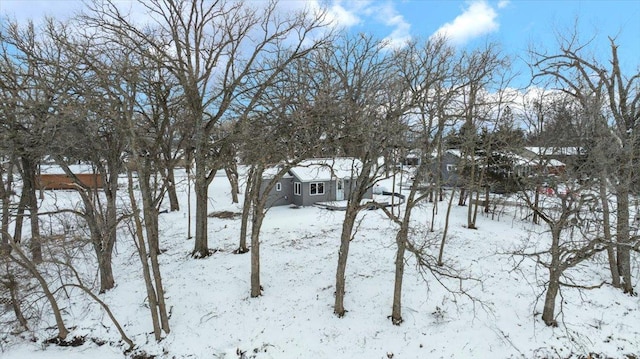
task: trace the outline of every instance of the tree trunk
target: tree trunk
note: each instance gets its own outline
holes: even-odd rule
[[[23,188],[17,208],[16,215],[13,240],[17,243],[21,243],[22,239],[22,232],[24,219],[24,215],[26,204],[27,198]]]
[[[162,328],[166,334],[170,333],[170,329],[168,319],[164,295],[164,290],[162,282],[162,278],[158,261],[158,255],[160,254],[159,241],[158,219],[159,213],[154,203],[150,185],[150,176],[148,163],[137,166],[142,169],[139,173],[139,183],[142,196],[143,210],[147,241],[149,248],[149,256],[153,277],[160,323]]]
[[[245,194],[243,202],[243,209],[241,221],[240,233],[239,246],[234,253],[238,254],[242,254],[248,252],[247,243],[246,244],[248,221],[251,213],[252,201],[251,195],[254,172],[254,168],[251,168],[247,176],[247,181],[245,189]]]
[[[437,265],[442,267],[443,263],[443,256],[449,224],[450,213],[454,196],[455,194],[455,186],[452,190],[449,201],[445,218],[445,226],[444,226],[442,238],[439,253]]]
[[[23,170],[23,193],[26,194],[26,204],[30,214],[29,214],[31,233],[30,250],[32,258],[35,264],[42,263],[42,251],[38,213],[38,200],[36,194],[36,163],[25,157],[21,158]]]
[[[12,181],[12,172],[10,168],[7,174],[7,179],[5,182],[2,171],[0,174],[0,193],[2,209],[1,208],[0,241],[0,254],[4,248],[8,248],[11,238],[9,232],[9,221],[11,201]]]
[[[177,195],[175,183],[175,178],[174,167],[166,168],[167,172],[166,184],[170,205],[170,211],[180,211],[179,201]]]
[[[196,167],[195,186],[194,186],[196,197],[195,226],[195,238],[194,249],[191,255],[195,258],[205,258],[209,256],[210,252],[208,246],[208,235],[207,231],[208,223],[208,185],[202,165]]]
[[[557,294],[559,290],[559,280],[563,270],[560,267],[560,239],[563,223],[557,223],[551,227],[552,241],[550,251],[551,261],[549,267],[549,281],[545,298],[542,320],[549,326],[557,326],[557,322],[555,320],[555,302]]]
[[[104,221],[98,218],[97,210],[87,196],[83,196],[85,208],[85,219],[90,231],[92,245],[96,254],[100,283],[100,293],[103,293],[115,286],[115,284],[112,267],[112,256],[113,244],[109,243],[109,237],[108,229],[105,228]]]
[[[391,320],[393,325],[399,325],[403,322],[402,315],[402,309],[401,305],[402,289],[404,269],[404,255],[406,248],[406,244],[408,233],[408,221],[404,221],[399,231],[396,236],[396,243],[397,247],[395,263],[395,271],[394,290]]]
[[[147,295],[154,333],[156,341],[160,341],[162,339],[158,308],[158,304],[156,296],[156,292],[152,280],[148,262],[148,255],[144,238],[143,225],[140,216],[140,212],[138,208],[133,190],[133,179],[130,171],[128,172],[129,186],[128,190],[133,214],[135,232],[134,241],[137,237],[136,243],[140,261],[141,261]]]
[[[604,239],[607,244],[607,252],[612,281],[612,285],[618,289],[620,286],[620,275],[618,271],[618,266],[616,256],[616,251],[613,242],[611,231],[609,200],[607,196],[606,173],[602,173],[599,186],[603,217],[603,223]]]
[[[537,188],[535,189],[534,198],[534,205],[535,209],[537,209],[539,208],[539,188]],[[538,212],[535,210],[533,212],[533,218],[532,220],[534,224],[539,224],[539,219]]]
[[[542,320],[544,321],[547,326],[557,326],[557,323],[555,319],[555,305],[556,297],[558,293],[559,289],[559,277],[560,273],[554,269],[550,269],[550,277],[545,298],[544,307],[542,316]]]
[[[619,186],[617,189],[617,241],[618,245],[617,250],[617,257],[618,271],[622,278],[622,288],[624,293],[633,294],[634,291],[631,279],[630,245],[629,212],[629,186]]]
[[[260,281],[260,243],[259,239],[260,229],[265,215],[263,210],[264,204],[260,203],[254,204],[252,222],[251,245],[251,297],[254,298],[260,296],[262,292],[262,287]]]
[[[477,224],[476,226],[477,220],[477,216],[479,205],[479,191],[476,191],[476,198],[475,203],[473,206],[473,212],[471,224],[471,229],[477,229]]]
[[[54,295],[51,291],[47,282],[39,272],[33,262],[29,260],[20,247],[13,242],[12,244],[13,253],[17,254],[19,259],[13,256],[13,254],[9,254],[9,258],[17,264],[26,269],[33,275],[40,285],[42,290],[50,305],[55,319],[58,332],[57,338],[61,340],[65,340],[69,333],[69,332],[64,323],[61,312]]]
[[[474,191],[470,188],[468,192],[469,201],[469,205],[467,209],[467,228],[470,229],[476,229],[475,224],[473,221],[473,213],[474,207],[475,207],[473,203]],[[477,200],[477,195],[476,198]]]
[[[466,188],[461,186],[459,199],[458,204],[458,206],[465,206],[466,198],[467,194],[466,193]]]
[[[338,262],[336,274],[336,287],[334,308],[334,312],[338,317],[342,317],[345,315],[346,311],[344,307],[344,301],[346,282],[345,276],[350,243],[352,236],[352,232],[357,214],[357,205],[349,201],[343,224],[341,236],[341,242],[338,257]]]
[[[103,293],[115,286],[115,282],[113,274],[112,263],[112,252],[105,249],[98,253],[98,265],[100,280],[100,293]]]
[[[187,227],[188,225],[187,232],[187,239],[192,239],[192,216],[191,212],[192,206],[191,199],[192,187],[192,183],[191,178],[192,178],[190,166],[190,162],[188,160],[186,167],[185,166],[187,178]]]
[[[239,202],[238,195],[240,192],[239,187],[239,183],[237,170],[234,169],[227,166],[224,169],[230,184],[231,188],[232,203],[237,203]]]
[[[19,323],[25,330],[29,330],[27,321],[23,314],[18,296],[18,285],[13,274],[8,272],[9,269],[7,265],[7,274],[3,276],[3,284],[5,288],[9,291],[11,302],[11,306],[17,319]],[[6,245],[10,246],[9,241]]]
[[[113,248],[114,248],[117,237],[117,228],[118,224],[117,211],[117,196],[116,192],[118,187],[117,183],[118,175],[118,168],[112,166],[110,170],[108,186],[108,190],[105,193],[107,201],[106,220],[105,218],[106,228],[102,229],[105,234],[106,239],[101,254],[105,260],[105,266],[101,269],[105,274],[105,284],[100,286],[105,290],[112,289],[115,285],[113,274],[112,265]]]
[[[485,186],[485,198],[484,209],[484,213],[489,213],[490,211],[490,199],[489,201],[490,193],[490,188],[487,184],[487,186]]]

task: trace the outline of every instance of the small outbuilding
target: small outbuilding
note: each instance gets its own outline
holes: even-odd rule
[[[65,173],[59,166],[53,165],[42,165],[40,171],[40,172],[36,177],[36,186],[38,190],[69,190],[78,189],[77,185],[72,178]],[[94,171],[90,166],[82,165],[74,165],[69,166],[71,171],[77,178],[81,184],[90,188],[103,188],[103,183],[102,176]]]

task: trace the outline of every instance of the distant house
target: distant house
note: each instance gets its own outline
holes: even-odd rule
[[[568,167],[576,170],[584,163],[587,153],[585,149],[581,147],[525,147],[525,149],[537,155],[542,161],[546,161],[554,167],[553,172],[561,173]]]
[[[462,182],[461,173],[462,168],[459,168],[462,156],[461,151],[456,149],[450,149],[443,152],[439,159],[436,158],[437,163],[434,163],[433,168],[438,169],[440,177],[439,182],[446,186],[457,186]]]
[[[58,165],[41,165],[40,172],[36,177],[36,188],[44,190],[63,190],[78,189],[78,186],[71,177],[69,177]],[[90,188],[103,188],[103,183],[102,176],[94,171],[90,166],[84,165],[69,165],[71,171],[77,178],[81,184]]]
[[[425,173],[424,180],[425,184],[434,183],[437,181],[445,186],[455,186],[460,183],[461,177],[458,167],[460,163],[461,155],[460,150],[452,149],[444,151],[439,157],[437,151],[434,151],[429,158],[430,163],[422,169],[428,172]],[[422,156],[419,150],[412,150],[403,160],[403,164],[412,167],[416,167],[422,165]]]
[[[309,206],[318,202],[341,201],[348,198],[358,176],[362,168],[362,164],[359,160],[352,158],[324,158],[305,160],[289,170],[270,192],[267,203],[268,207],[286,205]],[[268,183],[277,172],[277,167],[265,171],[261,186],[261,191],[265,190]],[[370,188],[365,195],[365,198],[372,198],[372,191]]]
[[[526,147],[522,153],[523,156],[530,159],[537,173],[547,175],[560,175],[564,173],[566,169],[565,161],[572,158],[577,158],[580,154],[580,150],[572,147]]]

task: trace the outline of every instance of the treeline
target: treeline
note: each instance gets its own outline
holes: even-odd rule
[[[114,0],[90,3],[85,12],[67,21],[48,19],[38,23],[19,23],[7,18],[0,29],[0,132],[2,227],[2,286],[21,329],[28,329],[33,318],[25,318],[23,306],[34,286],[43,292],[55,315],[58,341],[65,341],[69,332],[57,304],[56,293],[65,286],[81,288],[107,311],[130,348],[134,346],[98,294],[112,289],[116,282],[111,265],[115,241],[124,235],[136,238],[156,341],[171,332],[158,257],[161,253],[158,226],[160,208],[167,200],[171,211],[180,210],[174,171],[182,166],[194,180],[195,206],[194,260],[211,255],[207,224],[209,187],[218,171],[224,171],[231,184],[234,203],[242,186],[237,164],[247,166],[242,224],[237,253],[251,252],[251,297],[261,296],[259,236],[268,205],[268,192],[295,164],[312,157],[348,157],[358,160],[360,173],[348,195],[336,273],[335,315],[344,316],[345,276],[350,243],[356,234],[364,194],[381,179],[394,174],[406,154],[415,152],[420,159],[404,205],[400,211],[382,208],[397,225],[394,297],[391,322],[402,323],[401,294],[406,252],[416,256],[421,270],[439,277],[463,279],[463,275],[442,261],[448,228],[441,229],[435,245],[441,256],[433,259],[413,235],[412,210],[426,201],[442,196],[443,181],[437,168],[446,150],[455,147],[461,152],[459,195],[461,206],[469,199],[467,229],[475,229],[481,193],[488,204],[490,181],[508,179],[528,204],[534,221],[547,223],[553,240],[548,250],[534,254],[523,250],[519,255],[536,257],[549,274],[543,319],[549,326],[556,323],[555,299],[565,271],[603,251],[608,254],[612,285],[633,294],[631,259],[639,244],[630,228],[631,198],[637,178],[640,74],[623,74],[618,58],[618,45],[611,39],[610,54],[602,63],[589,57],[583,44],[561,39],[555,52],[530,52],[534,85],[526,94],[509,88],[511,61],[494,43],[466,51],[449,46],[444,38],[411,41],[400,48],[365,34],[348,34],[330,24],[326,9],[308,8],[285,15],[277,2],[155,0],[138,2],[148,17],[138,19],[122,11]],[[89,229],[87,237],[99,275],[98,289],[92,287],[74,263],[78,259],[66,244],[48,245],[42,227],[38,191],[38,170],[45,159],[52,159],[74,183],[82,202],[79,207],[59,208],[58,213],[69,213]],[[525,137],[541,146],[572,145],[586,150],[582,160],[556,177],[579,195],[561,197],[559,206],[549,210],[538,203],[544,172],[543,160],[528,176],[495,176],[516,170],[517,162],[512,155],[523,148]],[[87,164],[101,177],[102,189],[79,180],[74,164]],[[118,187],[118,178],[126,172],[128,187]],[[264,186],[265,170],[278,168]],[[30,224],[30,236],[22,233],[25,219]],[[118,199],[124,195],[131,201],[124,206]],[[57,272],[54,283],[46,279]]]

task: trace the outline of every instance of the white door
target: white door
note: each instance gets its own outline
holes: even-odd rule
[[[337,201],[341,201],[344,200],[344,184],[342,179],[337,179],[336,184],[336,199]]]

